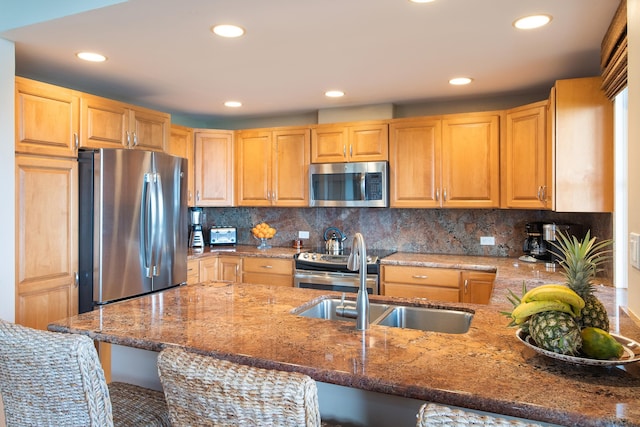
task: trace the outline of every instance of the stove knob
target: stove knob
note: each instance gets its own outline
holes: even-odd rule
[[[317,254],[313,253],[315,254],[311,254],[313,255],[311,256],[314,261],[317,257]]]
[[[371,256],[367,255],[367,263],[371,263],[372,261],[372,260]]]

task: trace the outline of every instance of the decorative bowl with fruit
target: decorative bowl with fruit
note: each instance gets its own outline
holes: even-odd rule
[[[272,248],[268,241],[275,236],[277,230],[265,222],[261,222],[261,223],[253,227],[251,230],[252,236],[261,242],[257,247],[259,249],[267,249]]]

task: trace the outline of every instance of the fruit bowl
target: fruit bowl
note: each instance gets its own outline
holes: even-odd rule
[[[259,249],[268,249],[272,248],[272,247],[269,242],[272,239],[270,238],[262,238],[256,237],[255,235],[253,236],[256,240],[260,241],[259,245],[256,247]]]
[[[573,356],[557,353],[538,347],[532,337],[522,329],[516,330],[516,337],[524,344],[538,353],[551,358],[579,365],[596,366],[602,366],[606,367],[626,364],[636,362],[640,360],[640,344],[637,342],[623,336],[614,334],[609,334],[614,338],[624,347],[624,354],[618,359],[602,360],[589,358],[582,356]]]
[[[272,248],[268,241],[276,235],[276,229],[271,226],[265,222],[261,222],[261,223],[254,226],[251,230],[252,235],[255,239],[261,241],[257,248],[260,249],[267,249]]]

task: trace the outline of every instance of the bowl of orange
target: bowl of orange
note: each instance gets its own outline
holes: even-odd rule
[[[272,248],[268,241],[275,236],[277,230],[265,222],[261,222],[261,223],[254,226],[251,230],[253,237],[260,241],[260,243],[257,248],[260,249],[267,249]]]

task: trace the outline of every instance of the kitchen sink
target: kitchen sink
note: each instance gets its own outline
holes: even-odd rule
[[[355,322],[355,318],[340,316],[336,314],[336,308],[344,302],[340,299],[323,299],[310,307],[309,308],[298,311],[299,309],[294,310],[294,314],[305,317],[315,318],[329,320],[343,320]],[[370,319],[379,318],[393,306],[386,304],[370,303]],[[344,303],[355,307],[355,301],[349,300],[345,300]]]
[[[440,308],[397,306],[391,310],[382,318],[376,323],[380,325],[429,331],[457,334],[466,333],[470,326],[474,314],[464,311]]]
[[[469,329],[473,316],[472,312],[447,308],[409,306],[387,303],[380,303],[370,302],[370,324],[384,326],[456,334],[466,333]],[[305,317],[328,320],[339,320],[355,322],[355,316],[344,317],[336,314],[336,308],[344,303],[355,307],[355,301],[349,300],[343,301],[338,298],[323,298],[310,306],[306,304],[293,310],[293,314]]]

